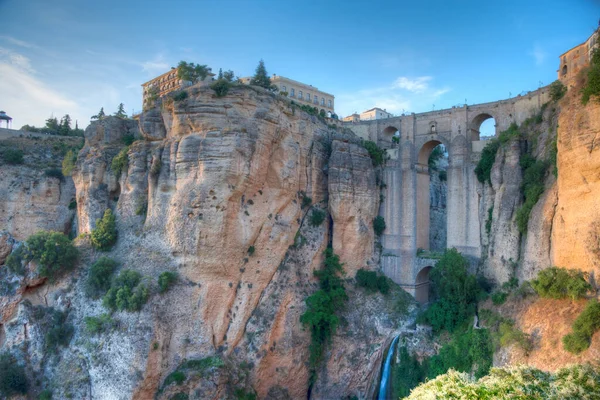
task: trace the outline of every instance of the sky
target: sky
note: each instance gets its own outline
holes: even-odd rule
[[[0,108],[13,118],[13,128],[17,129],[26,124],[42,126],[48,117],[69,114],[83,129],[102,106],[107,113],[114,113],[122,101],[128,113],[141,110],[141,84],[177,65],[180,60],[208,65],[214,71],[231,69],[240,77],[252,75],[260,59],[264,59],[268,73],[285,76],[314,86],[335,96],[335,112],[342,117],[374,107],[384,108],[395,115],[505,99],[555,81],[560,54],[586,40],[597,27],[600,16],[600,0],[524,1],[442,0],[388,1],[286,0],[244,1],[240,0],[198,1],[111,0],[99,1],[65,0],[0,0]]]

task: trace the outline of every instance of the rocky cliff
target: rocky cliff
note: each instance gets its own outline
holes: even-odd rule
[[[281,97],[255,87],[233,87],[226,97],[217,97],[209,87],[191,87],[185,100],[168,99],[140,116],[139,123],[110,117],[92,123],[85,131],[86,144],[79,154],[74,175],[81,256],[78,269],[71,277],[25,290],[7,291],[4,298],[14,309],[1,321],[5,348],[22,348],[18,356],[27,361],[31,372],[52,383],[54,395],[81,398],[168,398],[182,391],[196,398],[231,398],[235,390],[256,391],[259,398],[314,398],[362,394],[374,391],[373,383],[386,341],[402,325],[404,318],[392,305],[406,294],[396,288],[386,297],[353,288],[352,280],[358,268],[377,269],[372,222],[380,205],[371,158],[353,134],[338,132]],[[312,272],[321,268],[324,250],[330,242],[345,264],[349,300],[339,329],[327,353],[327,361],[311,386],[308,379],[308,349],[310,335],[299,322],[307,297],[318,287]],[[84,330],[84,318],[103,313],[101,302],[88,299],[84,290],[89,266],[102,255],[115,259],[120,267],[140,271],[153,294],[139,313],[118,312],[112,315],[120,327],[97,337]],[[39,325],[32,316],[38,304],[66,311],[75,328],[68,355],[58,360],[51,355],[36,358],[20,345],[31,339],[31,328]],[[111,251],[104,254],[91,249],[85,235],[96,226],[96,221],[109,207],[117,215],[118,241]],[[170,385],[164,379],[174,371],[188,368],[192,361],[206,369],[200,374],[188,373],[182,385]],[[165,270],[178,273],[178,281],[168,293],[158,294],[156,279]],[[328,218],[319,225],[313,223],[312,212],[324,211]],[[119,172],[112,160],[125,153],[126,164]],[[18,287],[27,287],[31,273],[14,281]],[[123,136],[144,137],[125,148]],[[44,342],[40,332],[34,342]]]

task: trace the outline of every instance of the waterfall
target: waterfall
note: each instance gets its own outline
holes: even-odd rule
[[[399,338],[398,334],[393,340],[389,348],[382,371],[381,375],[381,379],[379,387],[379,392],[377,400],[384,400],[388,399],[388,392],[389,388],[388,384],[391,374],[391,369],[392,359],[394,352],[395,346]]]

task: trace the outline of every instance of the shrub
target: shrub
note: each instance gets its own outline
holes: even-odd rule
[[[18,364],[16,359],[9,353],[5,352],[5,353],[0,354],[0,392],[3,396],[10,397],[17,394],[27,394],[28,384],[24,368]]]
[[[302,198],[301,208],[303,209],[310,206],[312,203],[312,198],[307,196],[306,195],[304,192],[301,192]]]
[[[72,150],[68,150],[63,159],[62,164],[62,172],[63,176],[71,176],[73,170],[75,166],[77,158],[77,153]]]
[[[146,216],[148,207],[148,205],[147,201],[143,201],[136,207],[135,214],[139,216]]]
[[[597,48],[593,53],[590,62],[590,66],[588,70],[587,77],[587,81],[581,92],[582,94],[582,102],[584,105],[587,104],[592,96],[600,96],[600,52]]]
[[[22,150],[13,148],[8,148],[3,151],[2,155],[5,162],[12,165],[23,164],[23,158],[24,154]]]
[[[178,275],[177,273],[168,271],[165,271],[159,275],[158,280],[159,292],[162,293],[166,292],[172,285],[174,283],[177,281]]]
[[[369,141],[364,141],[363,144],[364,147],[368,152],[372,160],[373,166],[378,166],[383,164],[385,160],[385,156],[386,152],[384,149],[379,148],[375,142]]]
[[[110,287],[111,278],[117,266],[116,261],[104,256],[98,259],[91,267],[86,282],[86,294],[91,297],[96,298],[106,293]]]
[[[387,277],[378,275],[375,271],[369,271],[362,268],[357,271],[356,278],[356,285],[366,289],[370,292],[375,292],[379,291],[383,294],[388,294],[390,287],[388,279]]]
[[[506,292],[501,291],[493,293],[491,297],[493,304],[497,305],[501,305],[504,304],[508,296],[508,294]]]
[[[52,393],[50,390],[46,389],[39,394],[38,399],[39,400],[52,400]]]
[[[377,216],[373,221],[373,227],[376,235],[380,235],[385,231],[386,227],[385,221],[383,216]]]
[[[559,80],[555,80],[549,87],[549,92],[551,100],[555,102],[559,100],[565,95],[567,91],[567,87]]]
[[[169,400],[189,400],[189,396],[187,393],[181,392],[179,392],[171,396]]]
[[[128,165],[128,156],[129,146],[126,146],[112,159],[111,164],[111,168],[116,177],[119,178],[122,172]]]
[[[130,133],[123,135],[122,139],[121,139],[123,144],[127,145],[125,146],[130,146],[135,140],[135,138],[134,134]]]
[[[45,170],[45,176],[48,177],[56,178],[62,181],[64,178],[64,176],[61,169],[57,168],[50,168]]]
[[[572,353],[578,354],[587,349],[591,343],[591,339],[595,332],[600,329],[600,304],[596,299],[592,299],[587,304],[585,308],[572,325],[573,332],[563,337],[562,342],[563,340],[564,349]]]
[[[548,298],[559,299],[570,298],[574,300],[579,298],[583,298],[592,287],[586,280],[586,274],[581,271],[556,267],[552,267],[541,271],[538,274],[537,279],[531,281],[531,285],[539,296]]]
[[[255,245],[254,247],[253,245],[249,247],[248,249],[248,253],[251,257],[255,252]]]
[[[326,212],[322,210],[318,209],[313,209],[310,219],[310,223],[311,225],[316,227],[321,225],[325,219],[326,215]]]
[[[102,218],[96,220],[96,228],[91,231],[91,243],[94,248],[105,251],[109,250],[116,242],[117,240],[118,233],[117,233],[115,217],[110,209],[106,209]]]
[[[445,170],[440,170],[438,175],[440,180],[440,181],[444,182],[447,181],[447,171]]]
[[[9,271],[15,274],[21,275],[25,275],[25,270],[23,266],[23,261],[27,259],[27,252],[26,245],[21,245],[12,251],[12,253],[7,257],[6,262],[6,266],[8,267]]]
[[[50,316],[50,321],[48,330],[45,336],[45,340],[46,350],[50,352],[56,352],[58,346],[68,346],[73,335],[74,329],[73,325],[67,322],[68,313],[59,311],[50,308],[45,310]]]
[[[211,84],[210,88],[214,90],[217,97],[221,97],[226,96],[231,86],[231,84],[228,80],[224,79],[218,79],[218,80]]]
[[[475,173],[479,182],[483,183],[487,181],[491,185],[491,170],[495,161],[496,155],[500,145],[499,141],[496,139],[490,139],[482,151],[480,159],[475,169]]]
[[[109,331],[116,326],[116,322],[112,319],[110,315],[105,313],[97,317],[85,317],[84,320],[86,329],[89,333],[94,335],[103,333]]]
[[[325,260],[323,269],[315,271],[314,275],[319,279],[320,289],[306,299],[307,310],[300,318],[300,322],[311,331],[311,342],[309,348],[310,379],[312,383],[316,378],[316,368],[322,359],[325,345],[329,343],[339,324],[339,319],[336,312],[342,308],[348,298],[346,294],[342,279],[337,274],[343,274],[343,268],[338,256],[334,254],[332,249],[328,248],[325,252]]]
[[[69,270],[73,268],[78,257],[78,251],[66,235],[58,232],[42,231],[29,237],[26,242],[28,258],[37,261],[38,267],[37,273],[41,276],[54,280],[61,272]]]
[[[186,99],[187,99],[188,95],[187,91],[183,90],[181,90],[172,95],[173,100],[176,101],[182,101]]]
[[[180,385],[185,381],[186,377],[186,375],[182,372],[178,370],[168,375],[163,384],[163,387],[165,387],[171,384],[171,383],[175,383],[176,385]]]
[[[493,204],[488,210],[488,217],[486,220],[485,227],[486,233],[489,237],[490,234],[493,220],[492,217],[494,208]]]
[[[70,210],[73,210],[77,208],[77,204],[76,200],[72,199],[74,200],[71,200],[68,206],[69,211]]]
[[[523,180],[521,188],[525,198],[523,205],[517,211],[516,220],[518,229],[522,234],[526,233],[530,214],[532,209],[540,198],[544,191],[544,180],[545,174],[549,165],[547,161],[538,160],[526,154],[520,158],[520,164],[523,170]]]
[[[110,288],[103,299],[103,305],[112,310],[126,310],[131,312],[140,310],[147,300],[150,292],[145,284],[141,283],[142,277],[139,272],[131,270],[123,270],[113,282]]]

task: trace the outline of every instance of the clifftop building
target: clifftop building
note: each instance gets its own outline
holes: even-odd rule
[[[334,95],[321,91],[317,88],[311,85],[306,84],[281,76],[274,74],[271,78],[271,82],[277,87],[280,93],[287,93],[287,97],[299,103],[310,105],[326,112],[334,113]],[[251,78],[249,77],[241,78],[242,83],[249,84]]]
[[[393,115],[385,110],[377,107],[370,109],[365,111],[359,114],[355,113],[349,116],[343,118],[343,122],[351,122],[356,123],[360,121],[364,121],[384,119],[393,117]]]
[[[582,68],[590,63],[593,51],[598,47],[600,31],[599,27],[586,41],[579,45],[572,48],[559,56],[560,62],[558,72],[557,70],[559,80],[566,84],[572,80]]]
[[[192,82],[179,79],[177,75],[177,68],[172,67],[170,71],[164,73],[141,85],[143,89],[143,107],[145,108],[149,99],[151,99],[156,96],[161,97],[169,93],[191,85],[192,85]],[[209,72],[204,80],[205,81],[211,81],[214,74]]]

